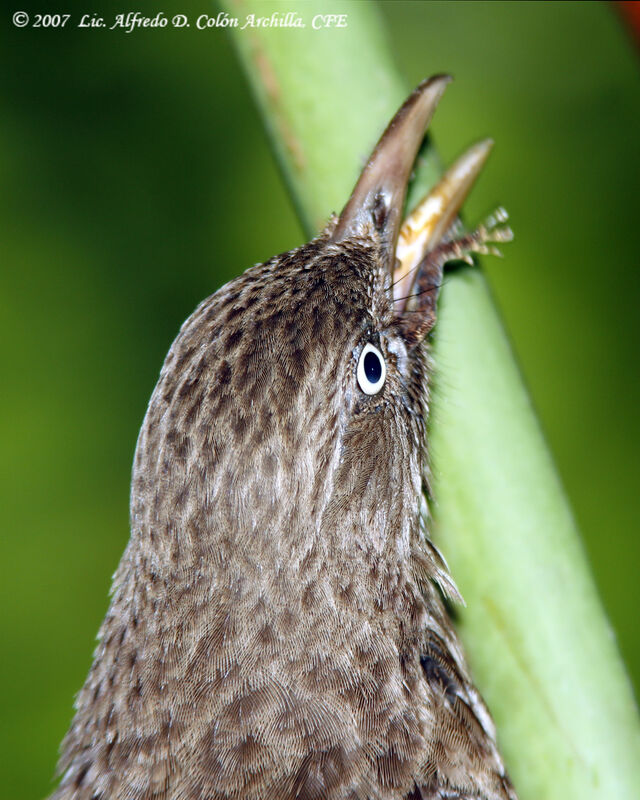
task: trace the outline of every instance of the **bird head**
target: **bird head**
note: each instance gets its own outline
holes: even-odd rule
[[[132,542],[154,539],[148,557],[164,575],[172,564],[214,563],[227,570],[232,561],[243,578],[288,570],[294,575],[312,550],[345,565],[365,553],[395,561],[406,556],[419,519],[425,468],[425,420],[428,402],[428,363],[424,342],[435,321],[435,303],[445,261],[487,248],[491,235],[483,228],[460,240],[450,234],[461,205],[489,152],[491,141],[475,145],[457,161],[403,225],[402,216],[409,177],[426,128],[450,78],[439,75],[420,84],[394,116],[367,163],[342,213],[314,241],[253,267],[203,302],[184,324],[167,357],[139,438],[132,487]]]
[[[426,338],[435,321],[435,303],[445,261],[490,250],[488,242],[508,238],[508,232],[483,227],[459,237],[452,227],[463,199],[486,158],[491,143],[479,143],[459,159],[403,224],[402,213],[410,172],[427,125],[449,78],[437,77],[422,83],[399,110],[377,145],[342,213],[312,242],[251,268],[203,302],[183,325],[168,354],[140,432],[133,469],[130,541],[114,579],[112,602],[101,630],[93,666],[77,701],[77,713],[64,745],[62,790],[81,796],[234,797],[418,797],[423,779],[432,787],[437,763],[448,778],[462,763],[482,772],[489,749],[474,739],[482,724],[491,745],[491,723],[466,675],[464,660],[433,582],[452,598],[457,592],[435,548],[422,535],[429,375]],[[474,736],[463,762],[449,761],[452,743],[466,741]],[[502,763],[491,755],[491,780],[505,782]]]

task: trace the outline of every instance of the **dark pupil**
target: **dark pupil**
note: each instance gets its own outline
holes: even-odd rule
[[[367,378],[370,382],[374,384],[378,382],[382,374],[382,365],[379,356],[372,352],[367,352],[364,359],[364,371]]]

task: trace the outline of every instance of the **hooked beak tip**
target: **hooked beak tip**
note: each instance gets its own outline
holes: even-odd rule
[[[339,218],[331,240],[338,242],[364,233],[372,224],[380,234],[388,269],[392,272],[402,212],[411,171],[426,130],[441,97],[452,78],[444,74],[434,76],[422,82],[407,99],[394,116],[376,146]]]

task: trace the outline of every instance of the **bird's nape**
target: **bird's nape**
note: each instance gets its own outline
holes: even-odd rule
[[[314,241],[253,267],[205,300],[183,325],[168,354],[145,416],[136,451],[131,492],[131,538],[114,579],[112,597],[89,676],[77,699],[75,717],[64,743],[57,800],[439,800],[516,800],[496,745],[493,722],[475,686],[441,596],[459,597],[444,562],[425,532],[424,474],[428,471],[426,423],[429,387],[428,334],[435,320],[435,301],[445,263],[509,238],[502,218],[467,235],[454,228],[458,210],[489,152],[486,141],[464,154],[402,226],[402,212],[412,166],[426,127],[450,78],[438,76],[422,83],[397,113],[380,140],[341,215]]]

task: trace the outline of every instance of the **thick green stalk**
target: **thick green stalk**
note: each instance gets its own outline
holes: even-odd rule
[[[631,689],[593,583],[573,519],[482,275],[470,269],[453,274],[442,292],[434,352],[437,374],[432,410],[431,441],[436,509],[434,534],[445,553],[467,603],[459,623],[477,681],[497,721],[501,747],[522,800],[579,800],[640,797],[640,727]],[[365,2],[274,3],[226,0],[223,7],[242,24],[247,14],[262,16],[294,10],[302,16],[306,28],[234,28],[234,38],[307,232],[317,232],[331,211],[340,211],[373,144],[409,89],[395,70],[375,7]],[[311,24],[314,14],[348,14],[348,27],[313,31]],[[439,161],[431,148],[425,149],[418,173],[422,183],[433,181]]]

